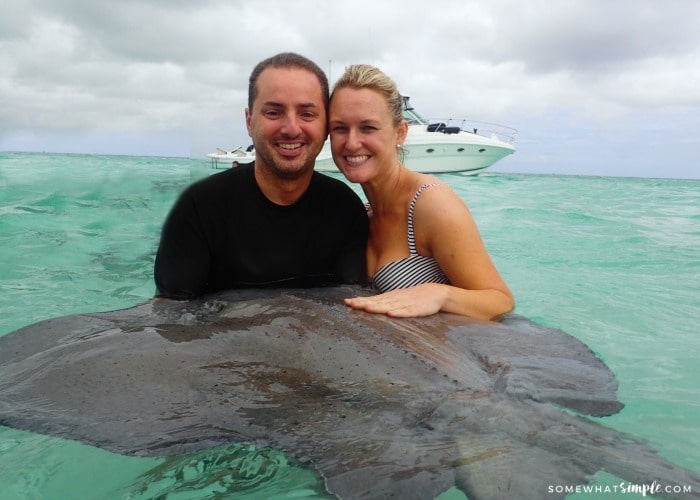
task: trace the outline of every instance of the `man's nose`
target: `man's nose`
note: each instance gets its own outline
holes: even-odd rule
[[[301,130],[300,122],[300,118],[294,113],[289,113],[285,115],[282,130],[282,132],[291,137],[294,137],[300,134]]]

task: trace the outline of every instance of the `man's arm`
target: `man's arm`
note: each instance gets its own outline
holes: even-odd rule
[[[195,298],[205,293],[206,289],[211,258],[193,200],[184,192],[171,210],[163,226],[159,247],[156,256],[154,270],[154,276],[157,297],[184,300]]]

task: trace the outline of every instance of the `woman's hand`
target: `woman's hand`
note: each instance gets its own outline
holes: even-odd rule
[[[444,284],[427,283],[408,288],[389,291],[378,295],[345,299],[345,304],[354,309],[363,310],[367,312],[385,314],[392,317],[416,317],[432,315],[440,311],[447,297],[448,290]]]
[[[354,309],[363,310],[367,312],[385,314],[392,317],[417,317],[428,316],[441,311],[458,314],[481,320],[493,320],[510,311],[514,306],[511,294],[495,289],[473,290],[467,290],[447,284],[427,283],[408,288],[395,290],[372,296],[363,296],[345,299],[345,304]]]

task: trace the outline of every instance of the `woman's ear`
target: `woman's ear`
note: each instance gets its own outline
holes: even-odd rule
[[[405,141],[407,136],[408,130],[408,123],[406,120],[402,120],[400,124],[399,125],[397,133],[398,137],[396,138],[398,139],[397,146],[402,146]]]

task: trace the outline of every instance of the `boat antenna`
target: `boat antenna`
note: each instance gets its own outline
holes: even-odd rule
[[[329,82],[332,81],[332,59],[329,59],[329,67],[328,78]]]

